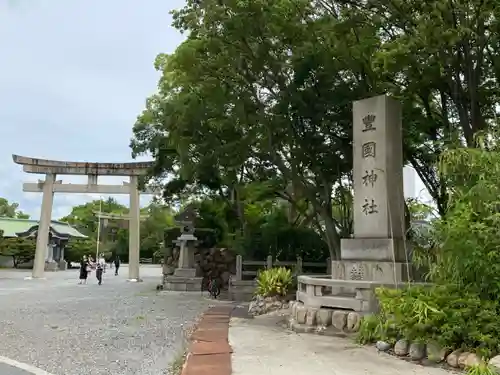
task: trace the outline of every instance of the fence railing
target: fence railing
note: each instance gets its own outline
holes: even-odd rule
[[[331,262],[329,257],[325,262],[304,262],[301,257],[297,257],[297,261],[273,261],[273,257],[270,255],[263,261],[243,260],[242,255],[237,255],[236,260],[236,274],[233,280],[241,280],[245,277],[256,277],[259,271],[263,269],[269,269],[273,267],[287,267],[294,268],[296,274],[298,275],[303,274],[304,268],[321,269],[326,269],[326,273],[327,275],[331,274]],[[257,267],[257,270],[246,270],[245,267]],[[318,273],[323,273],[321,272],[313,272],[313,274]]]

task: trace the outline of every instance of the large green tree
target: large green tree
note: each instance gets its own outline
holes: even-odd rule
[[[323,235],[333,256],[338,255],[340,237],[350,231],[350,220],[336,207],[335,197],[342,199],[342,208],[349,202],[351,162],[351,104],[353,100],[385,92],[393,95],[403,103],[405,160],[413,166],[434,199],[441,216],[446,212],[449,192],[446,180],[436,167],[439,156],[444,150],[457,145],[474,146],[474,134],[489,127],[495,127],[498,109],[499,36],[498,9],[492,0],[371,1],[313,0],[245,1],[191,1],[181,10],[174,12],[174,27],[187,34],[186,39],[172,55],[158,55],[154,66],[162,73],[158,93],[149,98],[145,109],[135,125],[132,146],[135,154],[151,152],[156,162],[152,176],[172,178],[164,190],[167,198],[211,192],[231,198],[242,224],[246,222],[241,202],[242,190],[249,181],[267,181],[275,194],[288,201],[298,213],[309,216],[310,223]]]
[[[162,73],[159,93],[149,98],[146,109],[135,124],[132,146],[136,154],[151,151],[156,161],[154,175],[159,176],[173,175],[174,179],[166,186],[166,196],[171,197],[180,192],[191,192],[206,188],[230,194],[236,201],[242,185],[249,181],[273,181],[274,191],[300,211],[312,206],[313,218],[312,223],[324,237],[334,258],[338,256],[342,223],[332,213],[334,191],[349,183],[351,164],[351,131],[350,110],[352,101],[378,90],[367,76],[369,62],[355,57],[372,55],[379,46],[375,28],[368,24],[357,24],[343,17],[317,10],[311,2],[294,0],[272,1],[235,1],[211,2],[188,1],[186,8],[174,13],[175,27],[190,34],[173,55],[159,55],[155,65]]]

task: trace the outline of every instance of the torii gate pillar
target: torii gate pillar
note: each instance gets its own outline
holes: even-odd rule
[[[45,180],[43,184],[43,191],[40,218],[37,232],[35,257],[33,265],[32,276],[34,278],[44,278],[46,254],[48,250],[49,233],[50,229],[53,204],[53,188],[55,181],[56,175],[48,173],[45,177]]]
[[[139,281],[140,251],[140,209],[138,183],[138,176],[130,176],[130,191],[129,236],[129,281]]]

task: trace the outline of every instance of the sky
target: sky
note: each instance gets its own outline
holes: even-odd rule
[[[171,25],[170,10],[182,7],[185,0],[149,0],[145,2],[128,0],[0,0],[0,196],[19,203],[22,210],[38,219],[40,213],[41,193],[22,193],[22,183],[36,181],[44,176],[22,173],[22,167],[13,163],[12,154],[41,158],[72,161],[125,162],[132,161],[129,145],[135,119],[144,107],[145,99],[155,91],[159,76],[152,65],[157,54],[173,52],[183,38]],[[55,194],[52,218],[59,218],[68,214],[72,206],[100,198],[83,194]],[[63,182],[83,183],[86,178],[75,176],[60,176]],[[100,182],[121,184],[124,178],[100,178]],[[117,196],[119,202],[127,204],[128,196]],[[142,204],[147,204],[149,197],[141,197]]]
[[[0,196],[20,204],[20,208],[36,219],[40,216],[41,193],[22,193],[22,183],[36,181],[44,176],[22,173],[22,167],[13,163],[12,154],[41,158],[72,161],[123,162],[132,161],[129,144],[135,119],[144,107],[145,99],[156,90],[159,74],[154,70],[153,61],[157,54],[173,52],[183,38],[171,25],[170,10],[182,7],[185,0],[149,0],[145,2],[128,0],[0,0],[0,184]],[[55,194],[52,217],[59,218],[67,215],[72,207],[100,197],[82,194]],[[411,172],[405,171],[405,190],[409,196],[421,195],[422,184]],[[75,176],[60,176],[63,182],[84,183],[86,178]],[[100,182],[122,184],[123,178],[100,178]],[[121,203],[127,204],[128,196],[116,196]],[[143,196],[140,203],[146,205],[151,197]]]

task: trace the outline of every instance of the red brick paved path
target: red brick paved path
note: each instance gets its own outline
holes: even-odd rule
[[[186,360],[181,375],[231,375],[231,356],[232,350],[228,341],[228,334],[230,317],[234,307],[230,306],[220,306],[209,309],[202,317],[191,337],[191,342]]]

